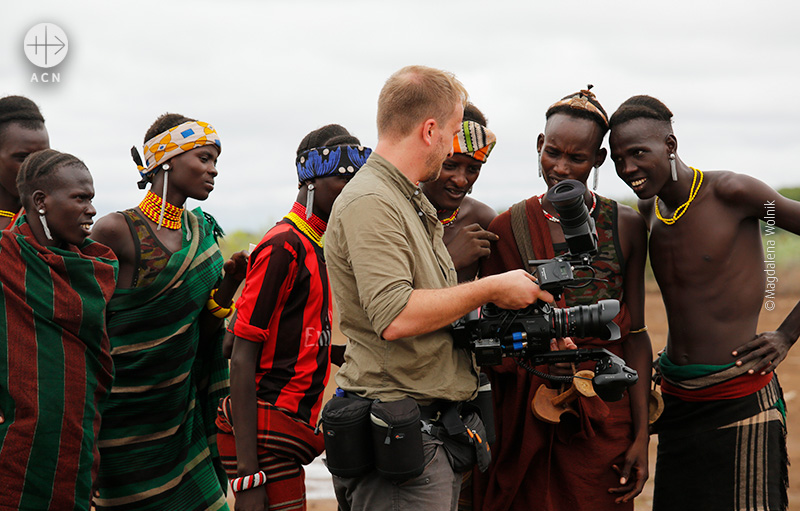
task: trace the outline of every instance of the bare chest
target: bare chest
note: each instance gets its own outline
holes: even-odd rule
[[[675,224],[666,225],[654,216],[650,220],[649,254],[654,273],[662,287],[696,287],[733,278],[744,268],[753,269],[763,258],[759,226],[757,220],[743,218],[717,202],[712,201],[696,202]]]

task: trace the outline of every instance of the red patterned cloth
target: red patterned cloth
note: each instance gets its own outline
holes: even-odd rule
[[[561,423],[554,425],[543,422],[532,415],[531,406],[536,390],[548,382],[519,368],[513,360],[506,359],[503,364],[492,368],[484,368],[492,383],[497,440],[492,447],[492,464],[485,474],[474,471],[474,509],[493,510],[526,509],[562,511],[633,510],[633,503],[615,504],[616,495],[608,494],[608,488],[619,486],[619,477],[611,468],[613,464],[622,465],[624,454],[633,440],[631,409],[627,393],[619,402],[606,403],[598,398],[581,398],[576,402],[580,418],[564,415]],[[595,215],[599,253],[593,264],[599,277],[608,282],[595,282],[585,288],[566,291],[558,306],[596,303],[600,299],[622,299],[622,280],[624,265],[617,233],[617,204],[598,195]],[[481,270],[485,275],[523,267],[511,226],[510,212],[504,212],[491,223],[489,229],[501,238]],[[548,225],[536,196],[526,201],[526,213],[536,258],[551,258],[567,249],[553,246]],[[630,318],[624,303],[615,321],[621,327],[622,339],[612,342],[595,339],[575,339],[579,347],[601,347],[621,356],[623,343],[630,329]],[[594,362],[579,365],[578,369],[594,369]]]
[[[260,469],[267,475],[267,494],[271,511],[305,510],[306,506],[303,464],[309,463],[324,450],[324,440],[322,434],[316,434],[311,426],[268,403],[259,399],[257,403],[258,445],[258,457]],[[217,443],[223,465],[231,480],[237,477],[236,445],[231,418],[230,396],[220,401],[216,423],[218,428]]]

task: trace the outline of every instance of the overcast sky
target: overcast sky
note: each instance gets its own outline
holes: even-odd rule
[[[223,149],[215,191],[203,205],[228,229],[264,230],[286,213],[297,192],[294,153],[301,138],[313,129],[332,122],[343,124],[367,146],[375,146],[376,98],[387,76],[407,64],[422,64],[453,71],[467,87],[474,103],[483,110],[499,140],[475,187],[474,197],[500,209],[545,189],[536,175],[535,139],[544,126],[544,112],[552,102],[591,83],[609,115],[629,96],[645,93],[661,98],[673,112],[680,156],[688,164],[704,170],[726,169],[753,175],[773,186],[800,186],[796,163],[800,150],[800,29],[800,4],[795,1],[726,2],[556,1],[264,1],[11,2],[4,0],[0,26],[0,96],[22,93],[38,103],[45,117],[53,148],[82,157],[94,176],[99,215],[136,205],[144,194],[135,187],[139,176],[128,152],[132,144],[141,148],[145,131],[159,114],[169,111],[211,122],[221,135]],[[60,74],[61,83],[31,83],[32,74],[44,71],[27,62],[22,43],[28,29],[43,21],[58,24],[70,38],[66,60],[51,70]],[[599,193],[615,198],[633,197],[608,160],[601,168]]]

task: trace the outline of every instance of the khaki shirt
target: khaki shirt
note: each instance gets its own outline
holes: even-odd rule
[[[390,341],[383,340],[380,335],[404,309],[413,289],[437,289],[457,285],[457,275],[442,238],[443,229],[435,210],[422,191],[389,162],[373,152],[366,163],[344,189],[332,208],[325,239],[325,255],[333,293],[338,308],[340,328],[348,340],[344,364],[336,374],[336,382],[343,389],[371,399],[391,401],[409,396],[426,405],[437,399],[460,401],[472,399],[476,395],[478,384],[477,371],[470,353],[463,349],[454,349],[449,326],[427,334]]]

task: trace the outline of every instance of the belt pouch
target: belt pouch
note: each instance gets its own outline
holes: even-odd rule
[[[342,477],[356,477],[362,475],[372,469],[374,458],[371,437],[369,414],[372,402],[368,400],[343,397],[335,397],[330,399],[322,411],[321,420],[324,437],[328,470],[334,475]]]
[[[483,373],[479,373],[480,383],[479,390],[475,399],[467,404],[470,404],[473,410],[479,414],[486,431],[486,440],[489,444],[493,444],[496,440],[492,398],[492,388],[488,376]]]
[[[478,413],[469,413],[460,419],[463,425],[463,431],[455,434],[448,434],[444,427],[437,428],[437,437],[442,441],[454,472],[461,473],[472,469],[476,464],[481,472],[485,472],[491,460],[491,454],[488,442],[485,440],[486,431]]]
[[[425,466],[419,408],[413,399],[407,397],[401,400],[392,402],[375,402],[372,406],[370,415],[372,432],[372,437],[375,455],[375,466],[379,474],[386,479],[394,481],[404,481],[420,475],[423,471]]]

